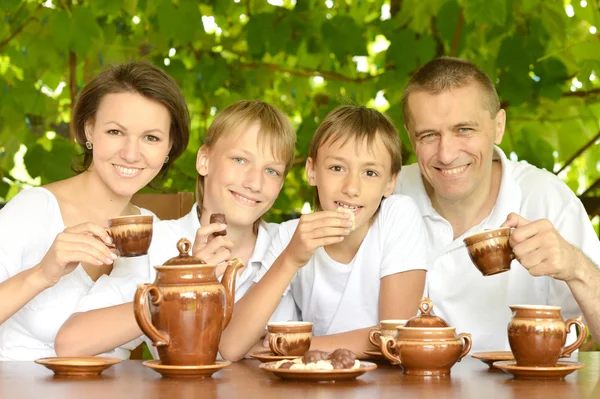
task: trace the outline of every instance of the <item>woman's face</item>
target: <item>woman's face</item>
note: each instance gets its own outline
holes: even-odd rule
[[[93,159],[89,171],[96,174],[107,187],[119,196],[131,196],[145,186],[157,176],[164,164],[171,148],[170,132],[171,118],[169,111],[164,105],[136,93],[125,92],[108,94],[101,100],[93,122],[86,124],[86,137],[93,145]]]

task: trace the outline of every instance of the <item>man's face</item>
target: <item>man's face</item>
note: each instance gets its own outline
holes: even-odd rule
[[[410,114],[410,122],[407,128],[429,195],[439,201],[453,202],[466,200],[485,195],[491,183],[492,169],[493,145],[501,143],[505,124],[505,112],[501,109],[493,119],[485,105],[485,98],[479,85],[472,82],[462,87],[433,95],[423,91],[417,91],[410,94],[408,100],[408,107]]]

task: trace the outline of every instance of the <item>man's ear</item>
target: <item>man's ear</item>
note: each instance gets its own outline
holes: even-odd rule
[[[506,113],[504,109],[500,109],[496,115],[494,119],[495,137],[494,144],[499,145],[502,141],[503,135],[505,131],[506,121]]]
[[[393,174],[390,179],[387,183],[384,192],[384,197],[386,198],[393,194],[397,181],[397,174]]]
[[[305,167],[306,171],[307,179],[310,185],[312,186],[316,186],[316,176],[315,166],[313,161],[311,157],[308,157],[306,161]]]
[[[196,167],[197,171],[201,176],[205,176],[208,174],[209,156],[209,148],[204,145],[203,144],[198,151],[197,156]]]

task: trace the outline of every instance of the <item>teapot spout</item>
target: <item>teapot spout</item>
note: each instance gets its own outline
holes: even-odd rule
[[[223,324],[223,329],[226,328],[231,318],[234,304],[235,300],[235,288],[237,275],[237,271],[244,266],[243,262],[239,258],[235,258],[228,261],[228,265],[224,273],[223,277],[221,281],[225,289],[226,299],[225,312]]]

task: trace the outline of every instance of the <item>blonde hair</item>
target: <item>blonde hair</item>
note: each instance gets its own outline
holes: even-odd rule
[[[482,90],[484,97],[484,106],[488,111],[493,119],[500,109],[501,105],[494,85],[489,76],[474,64],[468,61],[459,58],[449,57],[440,57],[427,62],[413,74],[404,90],[401,102],[404,121],[407,127],[410,122],[410,110],[408,104],[408,98],[411,93],[417,91],[424,91],[431,94],[438,94],[452,89],[464,87],[470,83],[476,83]]]
[[[215,118],[204,136],[204,145],[210,149],[216,144],[218,140],[234,133],[238,126],[260,122],[260,129],[258,133],[258,145],[263,148],[270,148],[275,158],[285,163],[284,178],[293,165],[296,139],[295,130],[286,115],[272,105],[260,100],[241,100],[224,108]],[[196,198],[198,209],[202,211],[204,190],[204,176],[198,175],[196,187]],[[255,233],[261,220],[259,218],[254,225]]]
[[[391,171],[392,175],[399,173],[402,164],[401,151],[401,143],[398,132],[389,117],[378,111],[363,106],[343,105],[332,110],[324,119],[315,132],[310,143],[309,155],[315,163],[319,148],[325,144],[332,144],[339,140],[344,144],[353,139],[358,142],[366,141],[368,147],[371,148],[377,137],[381,138],[391,157]],[[315,211],[322,211],[317,189],[315,197],[314,206]]]

